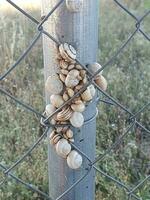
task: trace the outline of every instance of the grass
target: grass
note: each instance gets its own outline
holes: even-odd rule
[[[145,103],[149,101],[150,87],[149,79],[150,75],[149,44],[139,32],[122,53],[105,69],[104,74],[108,81],[108,93],[124,105],[128,107],[134,112],[138,111]],[[39,125],[39,119],[34,115],[27,111],[5,96],[1,96],[0,104],[1,108],[0,113],[0,161],[9,167],[13,162],[17,160],[42,133],[42,129]],[[150,137],[140,129],[136,129],[131,131],[121,144],[102,161],[97,164],[98,167],[132,187],[145,177],[150,173],[150,158],[148,152]],[[2,86],[12,94],[42,112],[44,108],[45,103],[43,91],[44,84],[43,73],[42,48],[40,40],[24,61],[2,82]],[[5,10],[0,13],[0,60],[1,66],[0,73],[4,72],[10,65],[14,63],[22,52],[29,44],[36,31],[35,26],[28,20],[18,13],[12,12]],[[98,56],[99,61],[102,65],[108,61],[115,53],[120,46],[125,42],[135,27],[135,22],[125,13],[114,4],[108,4],[103,0],[101,4],[100,17],[99,49]],[[97,155],[102,154],[128,126],[126,119],[128,115],[117,107],[108,105],[101,103],[98,107],[100,111],[97,121]],[[44,191],[48,191],[47,169],[47,142],[45,139],[38,148],[13,172],[27,182],[33,183],[40,189]],[[111,181],[102,176],[97,174],[96,183],[96,200],[125,200],[126,196],[123,190]],[[22,186],[9,179],[7,183],[0,189],[0,199],[5,200],[43,200],[40,196],[27,190]],[[142,1],[138,5],[136,0],[131,2],[126,0],[125,3],[135,14],[142,15],[145,9],[149,8],[149,1]],[[135,192],[144,200],[150,200],[150,194],[149,190],[150,184],[148,180],[140,189]],[[137,118],[145,127],[149,128],[149,109],[148,109]],[[149,18],[148,16],[142,25],[146,33],[150,33]],[[35,10],[29,11],[39,19],[40,12]],[[0,177],[3,178],[1,173]]]

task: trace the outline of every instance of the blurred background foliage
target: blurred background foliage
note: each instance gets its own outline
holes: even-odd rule
[[[150,62],[149,55],[150,49],[149,42],[138,32],[135,37],[126,48],[104,72],[105,77],[107,78],[109,87],[107,92],[133,112],[138,111],[145,103],[149,101],[150,87],[149,76],[150,78]],[[7,166],[9,166],[18,159],[41,134],[43,131],[39,124],[39,119],[5,96],[1,95],[0,100],[0,161]],[[141,130],[136,128],[135,130],[131,130],[120,145],[119,145],[100,162],[96,163],[98,167],[129,186],[133,187],[148,175],[150,175],[150,136]],[[32,106],[43,113],[45,103],[43,89],[44,85],[43,72],[42,43],[41,39],[34,47],[31,52],[7,78],[2,82],[3,88],[23,101]],[[26,18],[9,5],[4,8],[2,3],[0,7],[0,74],[4,73],[9,66],[13,64],[24,50],[30,43],[33,37],[36,33],[36,26]],[[101,0],[100,6],[99,29],[99,42],[98,61],[103,65],[114,55],[117,50],[128,38],[135,28],[135,21],[122,10],[112,1]],[[100,103],[98,107],[99,113],[97,120],[97,147],[96,151],[97,155],[103,154],[108,147],[127,129],[128,125],[127,119],[129,116],[118,107]],[[46,192],[48,191],[47,168],[47,142],[45,139],[32,154],[18,167],[13,172],[27,182],[35,184],[38,188]],[[127,199],[125,191],[111,181],[97,173],[96,182],[96,200],[123,200]],[[6,200],[44,200],[39,195],[27,190],[21,185],[9,179],[0,190],[0,199]],[[125,4],[129,10],[138,16],[142,16],[146,10],[150,9],[150,2],[147,0],[122,0],[121,2]],[[135,192],[144,200],[150,200],[150,182],[148,181]],[[147,128],[149,128],[149,109],[145,109],[147,110],[139,115],[138,120]],[[26,10],[40,20],[40,8],[28,4],[28,6],[24,6]],[[149,27],[150,16],[148,16],[141,25],[146,33],[150,34],[150,25]],[[3,178],[2,172],[0,178]]]

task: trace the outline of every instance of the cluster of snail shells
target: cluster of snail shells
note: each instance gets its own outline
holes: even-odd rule
[[[87,83],[87,75],[86,71],[81,66],[77,64],[76,59],[76,51],[70,44],[65,43],[58,46],[58,63],[60,70],[58,74],[50,75],[47,79],[45,85],[46,92],[50,94],[50,104],[47,105],[45,111],[46,115],[49,116],[58,108],[59,108],[67,101]],[[76,128],[80,128],[84,123],[84,117],[82,113],[84,112],[87,103],[91,101],[95,95],[96,91],[94,86],[92,84],[86,88],[79,96],[73,99],[70,103],[65,106],[56,114],[53,117],[49,122],[54,125],[57,124],[67,127],[67,124],[71,125]],[[50,137],[51,144],[53,144],[58,155],[62,157],[67,159],[67,163],[70,168],[75,169],[79,168],[82,163],[82,158],[80,154],[74,150],[71,150],[70,142],[74,142],[73,135],[72,133],[72,137],[68,137],[68,130],[71,134],[71,129],[67,129],[59,131],[56,128],[52,133]],[[95,79],[95,81],[102,89],[106,89],[105,83],[103,85],[102,75],[98,74]],[[92,72],[94,74],[98,64],[93,63],[96,66]],[[88,65],[89,69],[93,69],[93,65]]]
[[[57,154],[61,157],[67,160],[67,162],[68,166],[72,169],[77,169],[81,167],[82,163],[82,156],[76,151],[71,149],[71,145],[70,142],[74,142],[73,135],[73,131],[69,128],[67,126],[65,127],[61,127],[54,129],[53,130],[50,135],[49,140],[50,138],[50,144],[52,144],[53,145],[55,149]]]

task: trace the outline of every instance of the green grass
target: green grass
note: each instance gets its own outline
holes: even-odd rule
[[[149,53],[150,49],[149,42],[145,40],[143,36],[138,33],[121,54],[104,70],[104,74],[108,81],[108,93],[124,105],[134,112],[138,111],[144,104],[149,101],[150,87],[149,76],[150,78],[150,66]],[[1,96],[0,103],[0,160],[8,167],[21,156],[38,137],[42,134],[42,130],[39,124],[39,119],[34,115],[27,111],[5,96]],[[142,130],[136,129],[131,131],[121,144],[103,160],[97,166],[132,187],[149,174],[150,170],[148,166],[150,162],[150,158],[145,144],[149,145],[150,138],[147,134],[145,140],[141,139],[141,135],[145,133]],[[27,57],[2,83],[3,87],[7,89],[12,94],[31,105],[39,111],[43,112],[45,103],[43,91],[44,84],[43,73],[42,48],[41,40],[39,41]],[[16,13],[0,12],[0,60],[1,66],[0,73],[4,72],[10,65],[14,63],[22,52],[29,44],[36,31],[35,26],[20,14]],[[100,24],[99,45],[98,60],[102,65],[108,61],[122,44],[135,29],[135,21],[113,4],[107,4],[102,1],[100,13]],[[114,106],[109,106],[102,103],[98,107],[100,111],[97,121],[97,155],[102,154],[128,126],[126,119],[129,116],[119,108]],[[20,166],[15,169],[14,173],[27,182],[33,183],[40,189],[44,191],[48,191],[47,169],[47,142],[45,139],[41,144]],[[111,181],[102,176],[97,173],[96,184],[96,200],[126,200],[125,192],[119,187]],[[0,190],[0,199],[5,200],[42,200],[44,199],[28,190],[10,179]],[[140,189],[135,192],[144,200],[150,200],[150,194],[149,190],[150,184],[148,180]],[[137,118],[145,127],[149,128],[149,111],[148,109]],[[143,13],[143,4],[134,4],[129,2],[127,5],[135,14]],[[143,26],[146,33],[150,32],[149,20],[145,19]],[[39,18],[40,11],[29,11]],[[144,1],[144,9],[149,7],[148,1]],[[0,171],[0,173],[0,180],[4,177]]]

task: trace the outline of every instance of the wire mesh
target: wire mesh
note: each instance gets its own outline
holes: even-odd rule
[[[143,130],[149,135],[150,131],[136,118],[149,107],[150,103],[146,103],[140,110],[135,113],[133,113],[127,108],[107,93],[105,92],[93,81],[95,76],[101,71],[103,70],[116,59],[118,55],[120,55],[133,38],[138,32],[142,34],[144,38],[148,41],[150,41],[149,35],[145,33],[143,29],[141,28],[141,24],[144,20],[150,13],[150,10],[146,12],[143,16],[139,18],[136,16],[117,0],[113,0],[117,5],[121,9],[128,15],[135,20],[135,28],[128,38],[121,46],[113,56],[104,64],[100,70],[93,74],[78,60],[75,61],[80,64],[87,72],[89,77],[88,83],[83,86],[74,96],[67,101],[52,114],[46,118],[44,115],[39,112],[31,106],[26,104],[8,92],[2,87],[0,87],[0,92],[10,98],[18,104],[19,104],[26,109],[37,115],[41,120],[42,125],[44,125],[45,129],[44,133],[40,136],[34,144],[14,163],[9,167],[7,167],[0,163],[0,167],[2,171],[5,176],[0,182],[1,187],[9,178],[13,179],[18,183],[22,184],[25,187],[37,193],[46,199],[52,200],[52,198],[47,194],[39,190],[35,186],[25,182],[12,173],[12,170],[18,166],[31,154],[33,150],[35,150],[40,142],[46,137],[47,133],[52,126],[48,121],[65,106],[69,103],[76,97],[84,91],[91,83],[95,85],[99,92],[105,96],[108,100],[102,100],[98,97],[97,102],[101,101],[109,105],[114,105],[118,107],[124,111],[129,115],[129,119],[127,119],[129,125],[126,129],[117,139],[103,154],[98,156],[95,160],[91,160],[88,156],[72,143],[73,148],[79,151],[85,159],[87,159],[89,166],[86,173],[82,177],[59,196],[56,200],[62,199],[65,195],[83,180],[88,175],[92,168],[93,169],[109,180],[113,181],[117,185],[125,190],[129,200],[132,198],[139,200],[141,199],[136,193],[137,190],[150,179],[150,174],[144,179],[138,183],[135,187],[131,188],[124,184],[123,182],[108,174],[102,170],[96,167],[96,163],[102,161],[106,156],[109,153],[116,148],[116,146],[122,142],[126,135],[128,135],[130,131],[136,128]],[[7,0],[7,2],[19,11],[24,15],[30,20],[37,25],[37,33],[28,47],[22,54],[14,64],[5,72],[1,75],[0,80],[3,81],[19,64],[30,52],[34,46],[43,34],[47,36],[51,40],[58,45],[61,43],[55,39],[55,38],[43,29],[43,25],[56,9],[64,3],[64,0],[59,1],[47,15],[42,17],[41,21],[39,21],[25,11],[12,1],[11,0]]]

